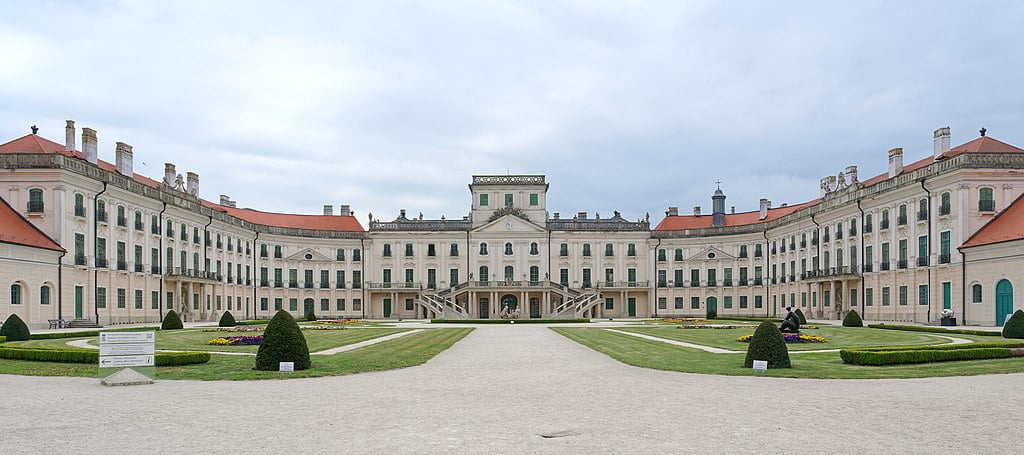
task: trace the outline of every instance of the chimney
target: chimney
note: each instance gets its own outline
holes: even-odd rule
[[[850,186],[858,183],[858,169],[856,165],[851,165],[846,168],[846,172],[847,182]]]
[[[323,215],[326,216],[332,216],[333,214],[333,205],[329,204],[325,204],[323,207]]]
[[[97,141],[98,142],[96,131],[90,128],[83,128],[82,133],[82,151],[87,161],[95,165],[98,161]]]
[[[667,211],[666,214],[668,216],[678,216],[679,212],[678,211],[678,207],[676,206],[670,206]]]
[[[400,209],[400,214],[399,219],[406,219],[406,209]]]
[[[115,162],[117,171],[121,174],[130,178],[132,177],[133,171],[133,154],[131,146],[122,142],[116,142],[115,155]]]
[[[698,217],[701,216],[701,207],[699,206],[695,206],[693,212],[694,216]]]
[[[587,212],[578,212],[577,217],[578,220],[586,220],[587,218]]]
[[[219,204],[222,206],[230,206],[231,200],[230,202],[230,197],[227,195],[223,194],[219,196]]]
[[[190,194],[199,197],[199,174],[192,172],[187,172],[186,177],[186,191]]]
[[[736,213],[736,209],[735,206],[731,206],[730,214],[731,212],[731,214],[735,214]]]
[[[351,213],[350,205],[344,204],[339,206],[339,215],[342,216],[352,216],[352,211]]]
[[[175,185],[176,173],[175,165],[171,163],[165,163],[165,168],[164,183],[169,186],[173,187]]]
[[[768,211],[771,207],[771,201],[765,198],[761,198],[759,205],[759,220],[763,220],[767,218]]]
[[[888,152],[889,158],[889,178],[892,178],[900,174],[903,170],[903,149],[898,147],[892,149]]]
[[[72,120],[66,120],[66,151],[71,152],[75,151],[76,145],[76,137],[75,122]]]
[[[560,213],[558,212],[554,212],[553,215],[553,219],[558,220],[560,219]]]
[[[934,158],[937,159],[942,155],[950,150],[950,137],[951,139],[950,127],[946,127],[940,128],[934,131],[933,136],[933,146]]]

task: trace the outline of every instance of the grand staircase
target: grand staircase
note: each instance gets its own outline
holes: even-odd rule
[[[552,282],[551,285],[563,295],[563,302],[553,308],[552,317],[557,318],[579,318],[592,309],[601,302],[601,294],[597,292],[581,292]]]
[[[416,303],[437,315],[437,317],[445,319],[469,319],[469,312],[454,300],[440,293],[434,294],[421,293],[416,300]]]

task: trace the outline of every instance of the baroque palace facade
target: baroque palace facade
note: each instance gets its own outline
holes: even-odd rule
[[[84,127],[79,151],[74,121],[67,121],[64,145],[33,133],[0,145],[0,182],[7,188],[0,201],[0,318],[14,312],[37,328],[55,320],[110,324],[158,321],[169,308],[180,312],[187,321],[216,320],[225,310],[244,318],[266,318],[281,308],[300,316],[311,310],[321,317],[372,318],[548,318],[552,317],[777,316],[788,306],[800,307],[810,318],[837,319],[853,308],[869,319],[937,323],[943,310],[952,310],[961,324],[998,325],[1015,309],[1023,308],[1020,288],[1024,282],[1024,150],[985,136],[951,148],[949,127],[935,130],[932,154],[904,165],[902,148],[888,151],[889,172],[861,181],[855,165],[821,181],[820,197],[805,203],[774,207],[765,198],[754,212],[727,211],[722,190],[714,191],[711,214],[682,215],[672,206],[653,230],[648,218],[635,221],[580,212],[567,218],[546,210],[547,183],[543,175],[472,176],[470,214],[460,219],[408,217],[404,210],[392,222],[369,217],[365,230],[347,205],[325,206],[323,215],[278,214],[238,207],[226,194],[216,203],[199,198],[199,175],[189,171],[183,178],[169,162],[160,181],[134,173],[132,146],[117,142],[113,164],[98,160],[97,132]]]

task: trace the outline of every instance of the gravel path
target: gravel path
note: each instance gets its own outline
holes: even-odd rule
[[[119,388],[101,387],[96,379],[0,376],[0,453],[427,453],[959,453],[1013,453],[1018,451],[1024,418],[1016,397],[1024,383],[1022,374],[899,380],[822,380],[713,376],[651,370],[624,365],[537,325],[482,325],[454,346],[420,367],[346,376],[282,381],[220,382],[159,381],[154,385]],[[799,396],[799,407],[792,406],[791,396]]]

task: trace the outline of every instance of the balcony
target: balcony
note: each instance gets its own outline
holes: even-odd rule
[[[288,283],[288,287],[291,288],[298,288],[298,282],[296,281],[291,281]]]
[[[739,282],[739,286],[748,286],[749,284],[748,279],[744,278],[740,278],[738,284]]]
[[[209,272],[195,269],[189,269],[180,267],[168,268],[166,276],[171,277],[176,277],[189,278],[213,281],[222,281],[222,275],[213,272]]]
[[[134,223],[134,229],[137,231],[143,231],[144,229],[144,224],[140,221]]]
[[[907,267],[907,261],[906,259],[902,259],[897,261],[897,268],[900,269],[906,269]]]
[[[755,278],[754,280],[754,284],[755,286],[759,286],[763,284],[763,282],[762,278]]]
[[[605,281],[598,284],[598,288],[646,288],[650,285],[649,281]],[[536,282],[538,286],[543,282]],[[530,285],[533,286],[534,282],[531,282]]]
[[[733,285],[733,281],[730,279],[724,279],[722,283],[722,286],[727,287],[732,287]]]
[[[700,287],[700,281],[698,280],[691,280],[690,283],[690,287]]]
[[[927,256],[922,256],[917,258],[917,265],[920,267],[925,267],[929,265],[929,257]]]
[[[763,255],[761,250],[755,250],[754,257],[757,258],[761,258]]]
[[[790,242],[789,247],[790,250],[795,250],[795,242]]]
[[[889,221],[884,219],[879,223],[880,227],[880,230],[885,230],[889,229],[890,225]]]
[[[223,243],[219,241],[216,244],[216,248],[219,249],[223,249]]]
[[[880,263],[880,267],[879,267],[881,271],[886,271],[890,270],[891,265],[889,261],[884,261]]]
[[[819,243],[819,241],[817,237],[815,237],[811,239],[811,245],[813,246],[817,246]]]
[[[835,235],[836,239],[837,240],[841,240],[843,237],[843,231],[838,229],[837,230]]]
[[[267,252],[265,251],[261,251],[259,257],[262,258],[267,258],[268,256]]]
[[[96,219],[98,222],[102,222],[106,223],[107,221],[107,213],[102,211],[98,211],[97,213],[96,211]]]
[[[277,288],[283,288],[283,281],[279,280],[276,280],[274,283],[274,287]]]
[[[856,227],[851,227],[849,230],[849,235],[852,237],[857,235],[857,231]]]
[[[173,239],[175,234],[174,235],[175,231],[172,229],[167,229],[166,232],[166,236]]]
[[[325,282],[321,282],[320,287],[322,289],[329,289],[330,287],[330,283],[327,281],[323,281]]]
[[[777,249],[776,247],[772,247],[771,252],[772,255],[776,255],[777,253]]]
[[[873,272],[873,268],[872,264],[864,264],[862,268],[864,273],[869,273]]]
[[[366,283],[366,288],[371,290],[392,289],[421,289],[422,287],[419,283],[413,282],[401,283],[383,282],[381,283],[371,282]],[[502,281],[483,281],[481,282],[474,282],[475,285],[484,286],[495,286],[506,283]],[[519,284],[523,282],[515,282]]]
[[[786,276],[784,275],[779,278],[780,282],[781,283],[783,284],[787,282],[786,280]]]
[[[873,232],[873,228],[872,224],[866,224],[864,227],[864,233],[866,234],[871,233]]]
[[[777,277],[773,277],[770,279],[770,283],[773,285],[778,284],[778,282]]]
[[[901,215],[897,217],[897,226],[905,226],[907,223],[907,216],[905,215]]]
[[[260,287],[269,287],[269,280],[260,280]]]
[[[739,258],[744,259],[748,258],[748,255],[746,251],[743,251],[739,253]]]
[[[122,227],[127,227],[127,218],[123,216],[118,216],[117,219],[117,226]]]
[[[160,266],[154,265],[152,266],[151,267],[151,274],[158,275],[159,275],[162,273],[161,268]]]
[[[311,289],[314,287],[314,283],[312,282],[304,282],[303,284],[303,288],[307,289]]]
[[[86,217],[86,208],[83,206],[75,206],[74,209],[74,216],[79,217]]]
[[[791,282],[795,282],[796,280],[796,276],[794,274],[790,274],[789,277],[789,281]]]
[[[919,211],[918,213],[917,220],[920,221],[927,221],[928,219],[928,212],[926,211]]]
[[[940,254],[939,257],[939,263],[942,264],[946,264],[950,263],[950,256],[949,252],[944,254]]]
[[[951,212],[951,208],[950,204],[941,204],[939,210],[940,217],[941,216],[949,215]]]
[[[994,200],[979,200],[979,211],[990,212],[994,211]]]
[[[824,236],[823,234],[822,241],[824,243],[829,243],[831,239],[831,238],[829,234],[825,234]]]
[[[160,233],[160,229],[158,225],[154,224],[153,224],[151,228],[151,233],[155,235],[159,235]]]
[[[807,244],[806,240],[801,240],[800,243],[800,247],[801,249],[806,248]]]
[[[134,267],[134,271],[137,273],[143,273],[144,269],[144,265],[141,263],[135,263]]]
[[[96,258],[95,263],[97,268],[107,268],[108,266],[108,260],[105,258]]]
[[[82,266],[86,265],[86,259],[84,255],[75,255],[74,260],[74,264],[77,265]]]

